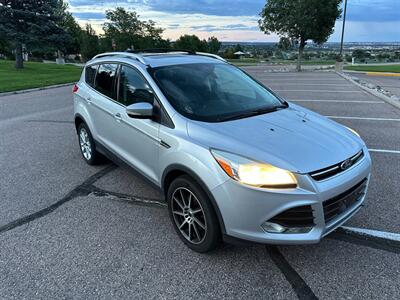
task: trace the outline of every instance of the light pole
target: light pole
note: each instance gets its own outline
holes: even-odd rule
[[[344,9],[343,21],[342,32],[341,39],[340,54],[340,58],[342,58],[343,50],[344,33],[345,29],[346,14],[347,10],[347,0],[345,0]]]

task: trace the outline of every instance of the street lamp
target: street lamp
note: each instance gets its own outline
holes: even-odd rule
[[[340,58],[342,58],[343,48],[344,35],[345,27],[346,16],[347,8],[347,0],[345,0],[344,9],[343,21],[342,32],[341,39],[340,54]]]

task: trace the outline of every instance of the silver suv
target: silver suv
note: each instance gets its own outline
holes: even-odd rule
[[[217,56],[203,53],[150,51],[141,53],[116,52],[97,55],[85,67],[80,80],[74,87],[74,100],[75,122],[82,154],[88,164],[96,164],[102,155],[118,159],[133,168],[164,192],[173,225],[182,241],[193,250],[203,252],[212,250],[223,240],[230,242],[243,241],[277,244],[298,244],[315,243],[353,216],[360,209],[365,197],[370,176],[371,162],[367,148],[355,131],[297,105],[285,101],[243,71]]]

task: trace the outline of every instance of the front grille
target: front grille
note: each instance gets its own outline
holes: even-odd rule
[[[309,173],[311,177],[315,180],[320,181],[328,178],[338,174],[350,168],[364,157],[364,153],[362,149],[355,155],[346,160],[332,166]]]
[[[323,207],[325,219],[325,223],[329,222],[346,211],[362,198],[365,195],[367,183],[367,179],[366,178],[359,183],[343,193],[335,197],[330,199],[323,202]]]
[[[276,223],[286,227],[310,227],[314,225],[313,211],[311,206],[307,205],[308,206],[301,206],[289,209],[277,215],[269,220],[269,222]]]

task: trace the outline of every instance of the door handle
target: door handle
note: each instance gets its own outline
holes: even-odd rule
[[[115,115],[114,113],[114,117],[119,123],[122,119],[121,114],[120,113],[116,113]]]

